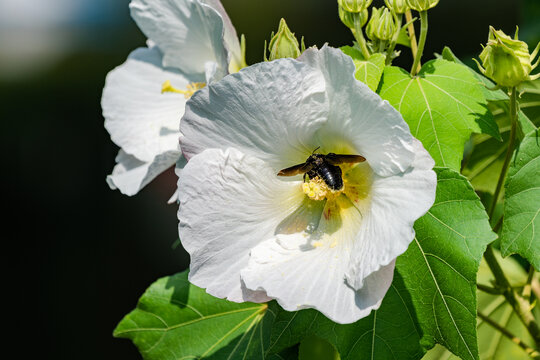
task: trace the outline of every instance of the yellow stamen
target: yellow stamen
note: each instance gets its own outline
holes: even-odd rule
[[[326,199],[333,199],[337,197],[342,191],[336,191],[328,187],[328,186],[323,180],[318,177],[314,178],[309,180],[309,182],[302,184],[302,190],[310,199],[318,201]]]
[[[181,90],[176,88],[172,86],[171,82],[168,80],[163,83],[162,88],[162,94],[166,92],[169,92],[183,94],[186,99],[188,99],[197,91],[205,87],[207,83],[201,82],[197,82],[191,83],[186,86],[186,90]]]

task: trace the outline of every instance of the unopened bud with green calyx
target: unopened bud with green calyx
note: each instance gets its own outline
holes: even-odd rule
[[[420,12],[421,11],[426,11],[436,6],[439,2],[439,0],[405,0],[407,1],[407,5],[412,9]]]
[[[406,0],[385,0],[385,2],[386,6],[397,14],[404,14],[409,8]]]
[[[290,30],[287,25],[283,17],[280,21],[279,27],[277,33],[272,35],[268,48],[270,52],[268,60],[266,57],[266,44],[265,47],[265,60],[269,61],[281,58],[296,58],[300,56],[302,51],[300,49],[299,43],[294,34]]]
[[[391,13],[388,8],[384,7],[384,9],[381,14],[379,19],[378,24],[375,29],[375,36],[381,40],[389,40],[393,37],[396,27],[393,17]]]
[[[345,11],[353,13],[359,13],[366,9],[371,5],[372,1],[373,0],[338,0],[338,5]]]
[[[375,40],[378,39],[375,33],[375,29],[378,25],[380,16],[382,13],[383,8],[378,9],[375,7],[372,8],[372,13],[369,21],[366,27],[366,34],[371,40]]]
[[[491,26],[487,44],[479,56],[482,62],[483,67],[478,64],[480,70],[483,74],[491,79],[499,86],[512,87],[516,86],[524,81],[537,79],[540,74],[530,76],[531,71],[537,67],[538,61],[533,65],[531,64],[538,53],[540,43],[536,48],[532,54],[529,54],[528,46],[525,42],[518,40],[517,31],[514,39],[507,35],[501,30],[496,30]]]
[[[369,15],[368,11],[369,10],[365,9],[360,13],[354,13],[348,12],[344,10],[340,7],[338,7],[339,16],[342,22],[349,28],[354,30],[355,29],[355,25],[354,23],[355,17],[358,17],[360,22],[360,27],[363,27],[367,22]]]
[[[386,7],[382,7],[379,9],[373,8],[371,18],[366,28],[366,32],[368,36],[371,40],[389,40],[393,37],[396,27],[393,17],[390,11]]]

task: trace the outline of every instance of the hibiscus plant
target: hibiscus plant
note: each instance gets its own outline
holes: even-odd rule
[[[349,47],[308,47],[292,33],[283,19],[265,47],[264,61],[247,66],[244,37],[239,37],[219,0],[131,0],[131,15],[148,38],[146,47],[134,50],[123,64],[108,74],[102,100],[106,128],[120,149],[108,185],[132,196],[162,172],[174,165],[179,182],[170,202],[178,207],[179,239],[191,258],[189,270],[157,280],[141,297],[136,308],[119,323],[113,335],[133,340],[144,359],[433,359],[457,357],[464,359],[523,359],[540,357],[539,299],[540,293],[540,147],[538,120],[521,111],[522,93],[538,92],[535,71],[538,46],[530,53],[527,44],[492,27],[475,69],[464,65],[447,46],[434,60],[421,63],[428,32],[428,14],[439,0],[385,0],[385,6],[376,9],[369,0],[337,0],[339,17],[356,39]],[[414,58],[410,70],[391,65],[399,55]]]

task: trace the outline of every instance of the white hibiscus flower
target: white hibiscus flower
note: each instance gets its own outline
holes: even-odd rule
[[[124,194],[133,195],[158,175],[178,161],[181,155],[178,143],[179,131],[179,122],[184,112],[186,101],[194,92],[213,80],[219,80],[229,72],[237,72],[243,65],[243,56],[236,32],[219,0],[132,0],[130,4],[131,14],[149,40],[147,48],[140,48],[132,52],[125,63],[108,74],[102,98],[102,104],[105,126],[114,142],[121,148],[116,159],[117,164],[107,181],[112,189],[118,188]]]
[[[254,65],[211,85],[195,94],[188,102],[180,127],[182,152],[189,161],[180,175],[179,233],[182,243],[191,256],[190,281],[215,296],[238,302],[249,301],[260,302],[276,299],[284,309],[292,311],[305,308],[315,308],[337,323],[351,323],[367,315],[379,306],[392,281],[396,257],[404,252],[414,237],[413,223],[434,203],[436,183],[433,160],[418,140],[413,137],[400,114],[366,86],[354,79],[354,63],[338,49],[324,47],[320,50],[308,49],[298,60],[284,59]],[[343,189],[334,191],[317,175],[303,183],[302,176],[276,177],[279,170],[304,162],[316,148],[316,153],[358,154],[366,158],[365,162],[341,165]]]

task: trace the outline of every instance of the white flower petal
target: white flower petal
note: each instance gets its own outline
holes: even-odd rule
[[[180,204],[178,213],[180,238],[184,247],[191,255],[190,281],[196,285],[207,289],[209,294],[234,301],[269,301],[267,297],[258,292],[254,293],[243,287],[240,278],[240,270],[247,266],[250,250],[263,240],[273,237],[276,229],[287,213],[292,213],[301,202],[304,196],[300,189],[300,182],[284,182],[277,179],[272,169],[259,159],[245,155],[234,149],[221,150],[209,149],[191,158],[179,175],[179,185],[181,189],[179,196]]]
[[[318,131],[319,142],[322,148],[331,150],[337,140],[346,143],[361,155],[365,157],[375,173],[385,176],[405,171],[415,158],[412,145],[413,139],[408,126],[400,115],[388,102],[383,100],[365,85],[354,78],[355,67],[351,58],[338,49],[325,46],[320,50],[313,48],[306,50],[298,60],[306,63],[322,72],[325,77],[330,106],[327,124]]]
[[[216,62],[221,70],[220,77],[224,76],[228,71],[227,53],[223,41],[223,20],[219,13],[210,6],[202,3],[198,0],[132,0],[130,7],[132,16],[146,36],[155,42],[164,54],[163,63],[164,67],[173,67],[181,70],[186,73],[195,74],[202,74],[205,70],[205,62],[210,61]]]
[[[348,285],[344,278],[344,272],[347,268],[349,255],[346,246],[337,246],[333,248],[325,247],[316,248],[310,245],[308,240],[302,234],[280,235],[264,242],[252,250],[248,267],[242,271],[241,276],[248,289],[266,291],[268,296],[276,299],[285,310],[294,311],[306,308],[315,308],[333,321],[340,323],[351,323],[368,315],[373,309],[377,309],[390,286],[393,278],[394,262],[380,269],[366,278],[362,289],[356,291]]]
[[[184,111],[186,101],[183,95],[170,93],[161,93],[162,84],[168,79],[176,88],[185,88],[191,81],[178,72],[161,68],[161,54],[157,48],[141,48],[132,52],[125,63],[109,73],[107,77],[102,99],[103,116],[105,117],[105,127],[111,135],[112,140],[127,153],[144,162],[151,162],[157,157],[169,151],[178,151],[179,123]]]
[[[221,15],[223,22],[224,27],[224,31],[223,38],[225,46],[228,52],[228,60],[230,65],[231,62],[237,66],[241,64],[242,60],[241,48],[238,36],[230,18],[229,17],[220,1],[218,0],[201,0],[205,3],[209,5]]]
[[[156,177],[175,163],[182,154],[178,151],[172,151],[159,155],[151,162],[144,162],[120,150],[116,158],[117,163],[111,175],[107,176],[107,182],[112,190],[119,189],[123,194],[131,196],[134,195]]]
[[[175,169],[174,170],[177,177],[179,178],[181,172],[187,163],[187,161],[184,156],[180,156],[180,157],[176,163]],[[179,194],[180,190],[177,186],[177,188],[175,192],[168,201],[167,203],[170,204],[177,202],[179,202]]]
[[[207,61],[205,64],[205,75],[206,83],[209,84],[215,79],[217,79],[218,68],[218,64],[212,61]]]
[[[236,148],[247,154],[255,156],[264,161],[276,171],[303,161],[317,145],[314,141],[314,132],[326,121],[328,108],[324,80],[319,72],[313,71],[311,67],[291,59],[281,59],[272,62],[256,64],[226,77],[220,81],[210,85],[194,94],[186,106],[186,112],[180,124],[182,151],[188,160],[196,154],[208,148]]]
[[[255,65],[229,76],[196,93],[188,102],[180,126],[182,150],[189,162],[180,173],[180,237],[192,258],[190,279],[213,295],[235,301],[256,301],[263,298],[276,298],[285,309],[316,308],[335,321],[350,324],[379,306],[392,281],[395,258],[405,251],[414,236],[413,223],[433,205],[436,182],[432,160],[419,142],[412,137],[406,124],[394,109],[354,78],[354,64],[341,51],[325,48],[310,51],[301,60],[285,59]],[[367,162],[354,165],[343,165],[344,193],[326,192],[324,184],[314,182],[305,187],[310,197],[328,196],[327,200],[315,201],[307,199],[297,178],[276,177],[277,170],[301,163],[316,146],[321,146],[320,152],[350,152],[365,155]]]
[[[426,213],[434,203],[437,180],[435,172],[433,171],[434,161],[416,138],[413,147],[416,155],[411,168],[402,174],[386,177],[374,175],[371,192],[370,208],[363,218],[359,234],[355,238],[350,257],[350,268],[346,271],[348,284],[356,289],[362,288],[364,279],[370,274],[393,261],[396,257],[405,252],[415,235],[413,227],[415,221]]]

